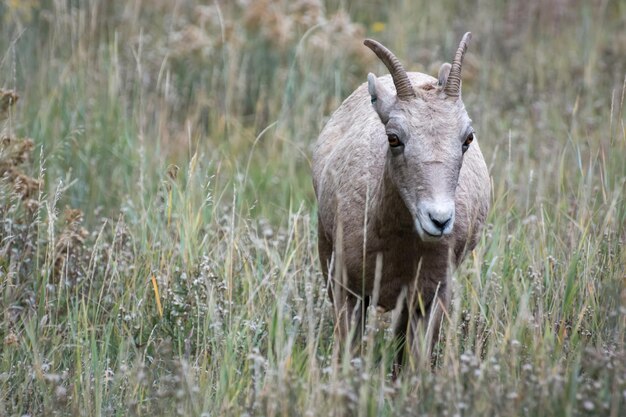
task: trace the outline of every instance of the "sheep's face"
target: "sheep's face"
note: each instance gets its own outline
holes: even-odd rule
[[[452,232],[455,219],[455,194],[464,153],[468,150],[474,134],[471,123],[460,97],[454,98],[448,97],[434,86],[428,86],[427,90],[418,89],[422,93],[412,100],[400,100],[378,79],[370,75],[368,79],[370,92],[374,107],[384,125],[388,140],[387,161],[387,172],[413,218],[416,230],[422,240],[429,241],[436,241]]]

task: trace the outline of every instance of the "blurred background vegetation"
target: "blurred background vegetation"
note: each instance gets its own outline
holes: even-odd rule
[[[465,414],[622,415],[626,409],[626,353],[624,348],[626,236],[626,144],[624,100],[626,77],[626,2],[620,0],[440,1],[273,0],[189,1],[1,0],[0,5],[0,161],[1,185],[0,278],[3,347],[0,353],[0,415],[45,414],[125,415],[145,413],[195,415],[345,415]],[[463,70],[464,98],[493,179],[493,207],[481,246],[456,275],[455,300],[435,375],[423,369],[405,373],[397,383],[389,381],[386,364],[392,347],[386,332],[372,330],[362,362],[332,361],[332,321],[315,250],[315,205],[308,164],[312,144],[331,113],[372,71],[382,76],[387,70],[361,42],[372,36],[391,48],[409,70],[435,74],[442,62],[450,61],[464,31],[474,34]]]

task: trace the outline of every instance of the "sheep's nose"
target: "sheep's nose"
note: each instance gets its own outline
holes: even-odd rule
[[[455,204],[453,199],[439,199],[437,200],[428,200],[422,201],[417,205],[416,222],[417,231],[423,238],[426,234],[428,239],[433,238],[437,239],[452,233],[455,220]]]
[[[450,234],[453,228],[455,213],[455,206],[453,201],[445,201],[441,202],[425,202],[421,204],[420,215],[420,222],[424,231],[429,235],[433,237],[439,237]]]
[[[429,217],[434,226],[438,229],[443,233],[444,230],[452,220],[452,213],[433,213],[429,213]]]

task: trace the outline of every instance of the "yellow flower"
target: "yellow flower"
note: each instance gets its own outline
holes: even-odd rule
[[[371,28],[372,32],[377,33],[383,32],[385,29],[386,24],[383,22],[378,21],[373,23],[372,22]]]

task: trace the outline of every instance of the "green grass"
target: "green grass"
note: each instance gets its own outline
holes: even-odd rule
[[[201,7],[190,1],[118,2],[34,0],[27,2],[0,1],[0,88],[17,90],[20,100],[0,115],[1,136],[12,138],[0,145],[0,416],[45,415],[267,415],[510,415],[626,415],[626,109],[626,3],[618,1],[471,2],[394,0],[386,7],[351,0],[303,1],[216,2]],[[311,184],[309,160],[313,143],[328,116],[372,71],[382,75],[386,70],[361,43],[365,35],[378,38],[395,51],[407,68],[435,74],[440,63],[451,59],[460,37],[468,29],[475,34],[464,67],[464,98],[492,176],[492,209],[480,244],[454,275],[452,304],[443,328],[436,369],[420,367],[405,370],[395,382],[390,376],[394,345],[385,317],[371,311],[360,357],[336,352],[332,312],[317,258],[315,201]],[[19,139],[26,137],[33,139],[32,150]]]

